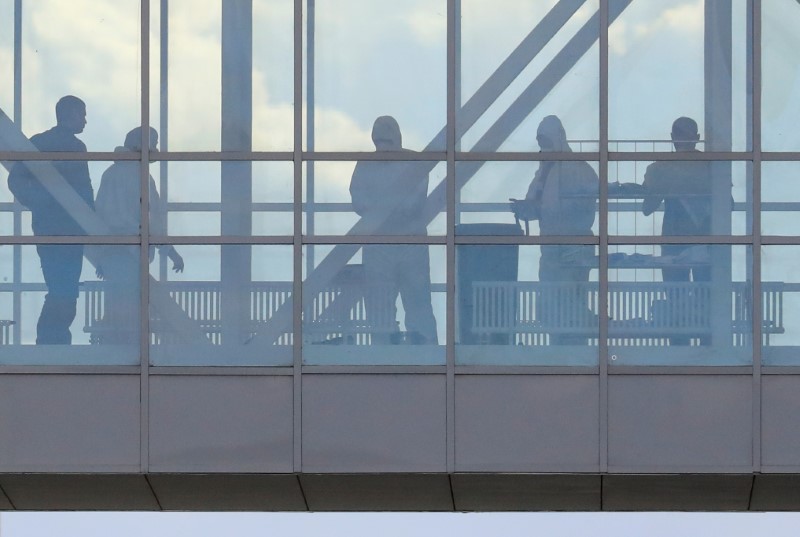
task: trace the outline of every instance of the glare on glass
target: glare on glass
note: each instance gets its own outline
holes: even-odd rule
[[[609,235],[666,236],[743,235],[750,232],[752,225],[752,164],[743,162],[691,161],[669,161],[652,162],[634,161],[614,161],[609,163]]]
[[[608,304],[609,326],[609,360],[612,365],[704,366],[747,365],[752,362],[752,318],[753,310],[750,247],[744,246],[694,244],[611,246],[609,253],[609,281]]]
[[[443,246],[370,244],[366,245],[339,245],[331,246],[305,246],[306,261],[303,300],[303,355],[305,364],[366,365],[443,365],[445,361],[445,250]]]
[[[577,151],[597,151],[599,135],[599,36],[598,1],[578,2],[559,2],[552,0],[529,2],[506,0],[490,3],[479,0],[466,0],[460,3],[460,39],[457,43],[458,66],[456,139],[457,149],[465,151],[538,151],[536,144],[536,130],[542,119],[550,114],[559,116]]]
[[[292,250],[290,246],[204,245],[160,245],[157,261],[151,264],[150,301],[150,360],[153,365],[259,366],[292,365]]]
[[[304,233],[308,235],[443,235],[445,231],[445,210],[444,195],[434,196],[434,192],[443,193],[446,170],[445,164],[437,161],[382,161],[367,160],[359,162],[307,162],[304,168]]]
[[[63,365],[130,365],[139,363],[139,305],[141,301],[138,272],[140,264],[138,247],[117,245],[42,244],[0,247],[0,260],[4,268],[0,271],[0,342],[14,352],[3,352],[1,362],[8,364]]]
[[[456,255],[456,363],[464,365],[596,365],[598,354],[599,319],[596,247],[591,245],[549,245],[535,246],[511,245],[458,245]]]

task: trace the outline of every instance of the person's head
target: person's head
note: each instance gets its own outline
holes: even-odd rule
[[[567,142],[565,130],[560,120],[557,116],[552,115],[544,117],[538,126],[536,138],[541,152],[569,152],[570,148]]]
[[[80,99],[72,95],[68,95],[61,98],[56,105],[56,115],[57,125],[66,129],[75,134],[82,133],[86,124],[86,104]]]
[[[124,146],[131,151],[140,151],[142,147],[141,138],[142,140],[142,127],[136,127],[129,132],[126,136]],[[149,148],[151,152],[157,151],[158,135],[157,131],[154,128],[150,127],[149,132]]]
[[[402,137],[398,123],[392,116],[380,116],[375,120],[372,131],[372,138],[377,151],[399,151],[402,147]]]
[[[674,146],[677,151],[686,151],[693,150],[699,140],[699,135],[697,123],[692,119],[688,117],[680,117],[673,122],[671,134],[671,138]]]

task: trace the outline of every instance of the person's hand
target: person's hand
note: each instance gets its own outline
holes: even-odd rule
[[[97,265],[96,270],[96,275],[98,279],[103,280],[105,279],[105,276],[104,271],[102,265]]]
[[[511,198],[510,201],[510,209],[516,218],[523,220],[534,220],[538,218],[538,212],[536,209],[536,205],[533,200],[524,199],[520,200]]]
[[[173,263],[173,270],[177,273],[182,273],[184,270],[184,260],[173,248],[172,255],[169,256]]]

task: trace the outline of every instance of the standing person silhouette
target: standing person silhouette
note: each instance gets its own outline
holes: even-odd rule
[[[538,219],[541,236],[553,235],[572,236],[591,235],[595,217],[595,206],[599,188],[599,180],[595,170],[585,161],[542,161],[530,185],[524,200],[512,200],[511,209],[517,218],[525,220]],[[541,246],[541,255],[539,263],[539,281],[565,284],[587,282],[594,262],[594,247],[590,245],[552,245],[546,244]],[[547,324],[568,331],[571,325],[585,327],[585,319],[589,315],[587,291],[576,286],[556,285],[542,294],[543,299],[537,310],[537,317]],[[556,115],[544,117],[537,129],[537,141],[541,152],[571,152],[563,125]],[[550,344],[586,344],[587,337],[556,333],[550,335]],[[567,316],[558,312],[561,308],[566,308]]]
[[[138,325],[137,312],[139,280],[138,248],[134,246],[115,246],[101,249],[98,276],[107,280],[104,321],[109,335],[106,342],[128,344],[136,342]],[[138,235],[140,231],[141,209],[141,189],[139,161],[117,160],[103,173],[96,200],[96,211],[109,227],[111,233],[115,235]],[[151,235],[162,236],[167,235],[166,211],[159,196],[154,179],[151,175],[148,180]],[[116,153],[137,152],[141,150],[142,127],[136,127],[127,133],[124,144],[115,149]],[[184,260],[172,245],[159,245],[158,250],[170,258],[175,272],[183,272]],[[149,152],[158,152],[158,132],[150,126],[149,133]],[[155,248],[151,246],[149,254],[152,263]]]
[[[664,211],[661,236],[688,236],[707,235],[711,233],[711,213],[712,171],[710,161],[682,161],[660,161],[651,164],[646,168],[643,185],[645,194],[641,210],[645,216],[652,215],[663,203]],[[661,244],[661,255],[673,259],[682,266],[662,268],[662,281],[667,282],[707,282],[712,279],[709,263],[690,265],[688,257],[697,250],[697,246],[681,244]],[[698,125],[692,118],[679,117],[672,124],[671,137],[676,153],[698,153],[696,146],[699,140]],[[671,336],[670,345],[688,345],[690,341],[688,336]],[[676,300],[676,292],[667,292],[667,300]]]
[[[75,317],[84,249],[83,245],[67,244],[39,244],[37,248],[47,292],[37,324],[37,344],[71,344],[72,338],[70,327]],[[85,236],[85,231],[68,212],[45,188],[24,163],[19,163],[12,170],[8,179],[9,187],[19,202],[31,210],[33,234],[37,236]],[[86,104],[80,99],[69,94],[61,98],[55,106],[57,126],[33,136],[29,139],[40,152],[86,152],[86,145],[75,136],[81,133],[86,125]],[[83,160],[53,161],[53,166],[90,208],[94,209],[93,191],[87,161]]]
[[[367,318],[383,317],[386,308],[391,319],[396,317],[395,301],[399,293],[405,312],[405,324],[411,342],[430,345],[438,342],[436,323],[432,308],[429,252],[427,245],[365,245],[362,249],[362,257],[368,291],[365,296]],[[428,174],[417,170],[419,164],[412,162],[361,161],[357,163],[351,179],[350,192],[354,211],[362,217],[375,216],[382,218],[381,235],[424,235],[428,232],[423,216],[428,186]],[[410,151],[402,147],[402,135],[397,121],[392,116],[380,116],[373,124],[372,137],[377,152],[401,152]],[[389,343],[387,334],[373,334],[372,343]],[[378,288],[387,289],[389,294],[378,292]]]

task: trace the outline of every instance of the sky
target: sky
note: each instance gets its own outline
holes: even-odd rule
[[[499,513],[474,514],[454,513],[273,513],[224,513],[2,513],[0,520],[2,537],[212,537],[225,536],[248,537],[255,536],[346,537],[363,537],[377,535],[381,537],[439,537],[443,536],[482,537],[544,536],[549,537],[687,537],[717,535],[725,537],[795,537],[800,519],[800,514],[790,513]]]

